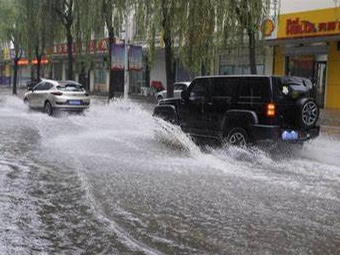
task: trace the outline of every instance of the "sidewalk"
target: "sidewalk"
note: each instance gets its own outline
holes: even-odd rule
[[[335,133],[340,135],[340,109],[321,109],[320,111],[319,122],[321,129],[322,132],[331,133]]]

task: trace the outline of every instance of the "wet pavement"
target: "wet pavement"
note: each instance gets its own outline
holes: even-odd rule
[[[104,100],[94,97],[91,109],[83,115],[63,115],[57,118],[50,117],[42,113],[28,110],[20,99],[0,90],[0,254],[340,254],[340,141],[338,135],[322,131],[319,138],[305,144],[303,148],[288,148],[279,152],[272,149],[251,148],[247,149],[230,148],[199,148],[178,128],[151,117],[151,104],[136,99],[127,101],[117,99],[109,105]],[[323,127],[335,124],[333,116],[323,115],[321,119]]]

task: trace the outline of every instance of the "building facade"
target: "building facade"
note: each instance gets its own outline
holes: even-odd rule
[[[339,7],[329,8],[281,14],[278,17],[276,24],[276,31],[273,31],[274,36],[267,40],[267,45],[271,46],[274,52],[273,73],[277,75],[293,75],[307,77],[311,78],[317,87],[317,101],[320,107],[327,108],[340,108],[340,11]]]

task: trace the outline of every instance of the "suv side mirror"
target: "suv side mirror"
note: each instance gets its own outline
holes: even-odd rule
[[[181,93],[181,98],[184,100],[188,100],[189,98],[189,93],[187,89],[184,89]]]

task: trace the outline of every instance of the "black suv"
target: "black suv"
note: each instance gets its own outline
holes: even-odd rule
[[[319,115],[319,109],[315,101],[315,88],[309,79],[299,77],[283,76],[250,76],[208,76],[195,78],[187,89],[182,91],[181,99],[166,99],[160,101],[154,110],[154,115],[162,118],[181,127],[183,131],[188,133],[194,137],[212,138],[232,144],[241,146],[262,141],[278,141],[301,142],[317,137],[319,133],[320,127],[316,125]]]

